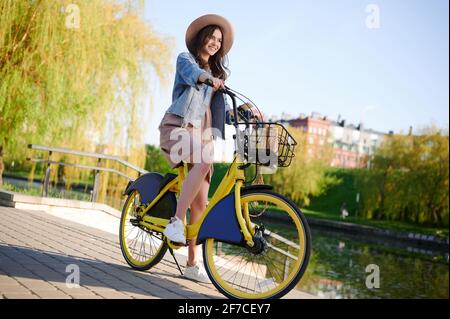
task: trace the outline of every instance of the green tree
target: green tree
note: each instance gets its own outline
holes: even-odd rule
[[[409,222],[439,226],[448,225],[448,209],[449,149],[448,132],[442,132],[436,128],[431,127],[425,129],[418,135],[389,135],[374,155],[372,168],[361,173],[357,180],[362,195],[361,208],[366,217],[371,218],[409,221]]]
[[[165,174],[172,171],[167,161],[159,148],[153,145],[146,145],[146,156],[145,169],[150,172],[158,172],[164,175]]]
[[[3,159],[20,161],[26,157],[26,145],[30,143],[70,148],[87,151],[97,151],[122,156],[139,167],[144,166],[145,152],[142,125],[142,116],[151,103],[151,97],[142,94],[157,81],[166,86],[171,69],[169,62],[171,54],[172,40],[161,37],[140,15],[143,1],[81,0],[74,1],[68,0],[51,1],[43,0],[0,0],[0,177],[2,173]],[[67,168],[64,172],[76,179],[89,172]]]
[[[339,182],[336,178],[330,175],[326,174],[326,169],[331,161],[332,151],[331,146],[324,146],[316,150],[313,155],[309,155],[308,149],[307,136],[304,132],[296,128],[290,128],[290,133],[298,143],[295,150],[295,155],[289,167],[285,168],[279,168],[274,175],[265,175],[265,179],[271,183],[277,191],[286,195],[301,206],[305,206],[309,205],[311,196],[318,196],[324,192],[328,187]]]

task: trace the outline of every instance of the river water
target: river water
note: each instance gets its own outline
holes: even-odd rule
[[[376,243],[370,242],[343,234],[316,229],[312,229],[313,248],[308,269],[298,286],[301,289],[324,298],[430,298],[449,298],[449,275],[448,252],[426,250],[415,247],[396,247],[395,243],[387,241]],[[378,280],[375,278],[378,273]]]

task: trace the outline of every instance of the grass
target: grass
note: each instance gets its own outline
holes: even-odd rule
[[[328,173],[333,175],[340,179],[340,183],[329,188],[326,193],[312,199],[309,206],[301,209],[304,214],[309,217],[345,222],[374,227],[376,228],[408,233],[410,232],[441,237],[445,237],[449,235],[449,229],[443,227],[439,228],[427,227],[400,221],[380,220],[371,220],[356,216],[358,206],[356,201],[357,191],[354,185],[354,170],[336,169],[330,169]],[[229,164],[217,163],[214,166],[214,175],[211,184],[209,195],[211,197],[216,189],[222,178],[226,172]],[[345,202],[350,215],[344,220],[340,217],[340,207]]]
[[[353,216],[348,216],[347,218],[343,219],[337,214],[334,215],[327,213],[315,211],[308,209],[303,208],[302,211],[306,216],[316,218],[357,224],[362,225],[369,226],[377,228],[409,233],[410,232],[423,234],[428,235],[432,235],[444,238],[449,235],[449,228],[434,228],[421,226],[414,224],[399,221],[379,220],[371,220],[357,217]]]
[[[411,232],[442,237],[449,236],[449,229],[444,227],[436,228],[419,225],[401,221],[379,220],[368,219],[357,216],[358,209],[357,196],[357,190],[355,187],[355,170],[337,169],[330,169],[328,173],[340,179],[340,183],[329,188],[327,192],[317,197],[312,198],[310,205],[302,209],[306,216],[330,220],[341,221],[374,227],[382,229],[387,229],[402,232]],[[349,215],[344,221],[340,215],[340,208],[345,201]]]
[[[17,171],[5,171],[4,174],[4,176],[11,177],[24,178],[28,179],[30,173],[29,172]],[[35,173],[34,175],[34,179],[38,179],[42,180],[44,177],[44,175],[43,174]]]
[[[214,163],[214,170],[212,178],[208,196],[212,197],[223,178],[228,170],[229,164],[225,163]]]
[[[311,203],[307,208],[310,210],[320,212],[326,212],[331,215],[340,213],[340,209],[343,203],[345,203],[349,212],[356,212],[358,205],[356,201],[357,195],[357,190],[354,185],[355,179],[354,171],[339,169],[329,169],[327,174],[334,176],[341,181],[339,184],[329,187],[325,193],[319,196],[311,198]]]
[[[66,199],[86,201],[90,201],[90,195],[82,193],[70,191],[63,191],[55,190],[49,187],[49,192],[48,197]],[[41,196],[41,188],[31,187],[33,188],[28,188],[20,187],[4,182],[1,189],[26,195],[35,196]]]
[[[28,179],[29,177],[30,172],[20,171],[5,171],[3,176],[6,177],[17,178]],[[88,181],[84,180],[75,180],[71,181],[71,184],[74,185],[85,186],[86,184],[88,185],[92,185],[93,183],[93,178],[89,178],[89,180]],[[35,181],[39,182],[44,180],[45,175],[39,172],[36,172],[33,177],[34,181]]]
[[[411,233],[409,232],[429,235],[433,235],[439,237],[444,238],[449,235],[449,228],[435,228],[419,226],[414,224],[398,221],[374,220],[369,220],[364,218],[360,218],[353,216],[349,216],[343,220],[339,215],[332,215],[328,213],[319,212],[310,210],[309,209],[301,208],[301,210],[305,216],[320,219],[357,224],[358,225],[370,226],[376,228],[395,231],[400,232]],[[275,207],[271,207],[270,209],[272,213],[277,214],[277,213],[282,214],[284,211]]]
[[[41,194],[41,190],[37,188],[26,188],[20,187],[10,184],[6,182],[3,182],[1,189],[8,191],[20,193],[26,195],[36,196],[40,196]]]

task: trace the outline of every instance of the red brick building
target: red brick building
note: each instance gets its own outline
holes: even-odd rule
[[[289,123],[292,127],[296,127],[301,129],[307,134],[308,152],[313,157],[324,146],[328,144],[329,132],[330,121],[326,118],[317,113],[312,113],[312,116],[301,116],[296,119],[290,120]]]
[[[354,126],[353,124],[345,125],[345,120],[339,121],[328,120],[326,116],[322,116],[318,113],[312,113],[310,117],[302,115],[298,118],[289,120],[288,122],[290,126],[300,128],[307,134],[308,152],[311,156],[315,156],[326,145],[331,145],[333,148],[333,155],[330,166],[348,168],[367,167],[369,158],[381,142],[385,134],[371,130],[363,129],[362,125]]]

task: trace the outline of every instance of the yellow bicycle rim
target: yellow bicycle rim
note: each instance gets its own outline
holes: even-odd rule
[[[144,267],[150,264],[158,255],[161,250],[164,246],[163,242],[157,239],[149,233],[130,223],[130,220],[133,216],[133,206],[138,194],[135,190],[130,195],[122,214],[120,233],[122,240],[123,250],[129,262],[137,267]]]
[[[256,264],[250,255],[251,262],[247,262],[240,256],[235,256],[229,257],[216,254],[215,239],[208,239],[205,244],[206,262],[211,275],[216,283],[222,289],[230,295],[239,298],[254,299],[270,298],[289,288],[293,280],[300,271],[306,255],[305,245],[307,240],[304,225],[294,209],[282,199],[275,195],[264,193],[254,193],[243,195],[241,199],[241,204],[248,211],[248,204],[252,202],[264,202],[269,203],[289,216],[295,226],[292,229],[290,236],[297,240],[285,240],[291,245],[297,249],[289,249],[287,253],[269,242],[268,252],[273,248],[275,252],[286,256],[290,261],[288,273],[283,276],[272,275],[279,272],[269,268],[276,264],[269,262],[265,273],[261,265]],[[252,291],[252,284],[245,287],[246,276],[250,277],[249,272],[256,272],[256,277],[252,279],[255,283]],[[225,268],[234,269],[236,278],[230,276],[227,278],[226,273],[230,271]],[[272,234],[276,240],[283,240],[282,236],[278,235],[277,231],[273,231]],[[273,285],[265,290],[263,285]],[[241,277],[242,281],[241,283],[237,277]],[[225,266],[228,262],[232,266]],[[240,250],[245,252],[245,247]],[[239,261],[232,262],[235,258]],[[264,255],[260,258],[264,260]]]

